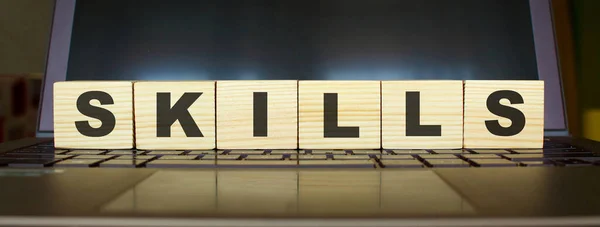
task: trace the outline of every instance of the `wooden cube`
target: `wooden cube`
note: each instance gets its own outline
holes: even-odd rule
[[[443,149],[462,148],[463,130],[463,81],[382,81],[382,147],[388,149]]]
[[[297,149],[297,80],[281,81],[258,80],[256,81],[217,81],[217,149]]]
[[[69,81],[69,82],[56,82],[53,89],[54,93],[53,103],[54,115],[54,139],[55,147],[60,148],[109,149],[128,149],[134,147],[133,116],[133,103],[132,82],[126,81]]]
[[[380,148],[380,81],[299,81],[299,148],[304,149],[371,149]]]
[[[152,149],[171,150],[188,149],[192,150],[199,149],[215,149],[215,81],[193,81],[177,82],[155,81],[153,82],[134,82],[136,147],[140,149]]]
[[[464,147],[469,148],[542,148],[543,144],[544,122],[544,81],[478,81],[466,80],[465,84],[464,119]]]

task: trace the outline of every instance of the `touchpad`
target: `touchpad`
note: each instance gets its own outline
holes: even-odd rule
[[[467,197],[481,215],[490,216],[534,216],[597,215],[600,211],[600,199],[597,195],[600,190],[600,182],[594,179],[600,174],[600,169],[591,167],[545,168],[526,167],[528,168],[483,168],[461,169],[437,169],[436,172],[458,191]]]
[[[474,208],[468,203],[431,170],[359,170],[347,169],[341,170],[249,169],[201,170],[161,170],[123,193],[102,207],[102,212],[109,214],[136,214],[166,216],[231,217],[301,217],[354,218],[434,216],[461,216],[474,214]]]

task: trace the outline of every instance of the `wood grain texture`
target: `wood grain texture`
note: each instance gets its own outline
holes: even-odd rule
[[[544,120],[544,85],[543,81],[477,81],[465,80],[464,123],[464,140],[463,147],[468,148],[542,148],[543,144]],[[497,136],[490,133],[485,126],[485,120],[498,120],[503,127],[508,127],[513,123],[507,118],[497,116],[489,111],[486,105],[486,101],[489,95],[497,90],[512,90],[518,92],[523,98],[524,104],[511,104],[506,98],[500,101],[501,105],[509,106],[518,109],[525,115],[526,121],[525,127],[519,134],[512,136]]]
[[[462,148],[463,130],[463,81],[382,81],[382,147],[386,149],[443,149]],[[406,92],[415,91],[420,92],[420,125],[441,125],[441,136],[406,136]]]
[[[55,147],[60,148],[104,149],[129,149],[134,147],[133,120],[133,105],[132,82],[124,81],[70,81],[66,82],[58,82],[54,84],[54,100],[53,104],[54,116],[54,137]],[[99,100],[94,100],[90,101],[91,105],[103,108],[112,112],[115,117],[116,122],[113,131],[108,135],[101,137],[90,137],[80,134],[75,125],[75,121],[88,121],[91,127],[97,128],[101,126],[101,121],[84,115],[78,111],[76,103],[80,95],[89,91],[102,91],[108,93],[112,98],[115,104],[105,105],[100,105]]]
[[[297,106],[297,81],[293,80],[285,81],[271,81],[265,80],[261,81],[217,81],[217,149],[293,149],[297,148],[297,123],[298,119]],[[267,92],[267,137],[254,136],[253,116],[254,106],[253,107],[254,100],[253,96],[254,92]]]
[[[299,81],[299,147],[302,149],[334,149],[338,148],[349,149],[369,149],[380,148],[380,81]],[[324,93],[338,93],[338,126],[343,127],[359,127],[359,138],[324,138]]]
[[[192,150],[197,149],[215,149],[215,81],[185,81],[177,82],[157,81],[155,82],[134,82],[136,147],[139,149],[156,149],[169,150],[188,149]],[[202,92],[202,95],[187,109],[204,137],[187,137],[184,132],[179,121],[176,121],[171,127],[171,137],[156,137],[156,109],[156,92],[171,92],[171,106],[175,104],[182,96],[186,92]]]

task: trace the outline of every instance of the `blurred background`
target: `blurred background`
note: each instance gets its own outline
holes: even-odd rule
[[[45,68],[54,0],[0,0],[0,142],[26,137],[35,136],[35,129],[41,81]],[[566,102],[570,134],[600,141],[600,101],[597,100],[600,95],[600,44],[600,13],[600,0],[551,0],[554,13],[555,30]]]

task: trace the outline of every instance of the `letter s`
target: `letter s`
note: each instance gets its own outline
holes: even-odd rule
[[[101,126],[97,128],[92,128],[88,121],[76,121],[75,125],[78,131],[83,135],[90,137],[100,137],[105,136],[111,133],[115,127],[116,123],[116,119],[112,112],[103,108],[92,106],[90,103],[91,100],[95,99],[99,101],[101,105],[107,105],[114,104],[113,98],[107,93],[102,91],[89,91],[80,95],[77,100],[77,108],[79,112],[86,116],[97,119],[101,121]]]
[[[501,91],[496,91],[491,94],[490,95],[487,100],[487,107],[490,112],[498,116],[504,117],[510,119],[512,122],[509,127],[503,127],[500,125],[498,120],[486,120],[485,123],[486,127],[490,133],[499,136],[512,136],[516,135],[521,132],[524,128],[526,123],[526,119],[523,113],[519,110],[515,108],[507,106],[502,105],[499,101],[504,98],[508,99],[511,104],[523,104],[524,100],[520,94],[514,91],[510,90],[499,90]]]

